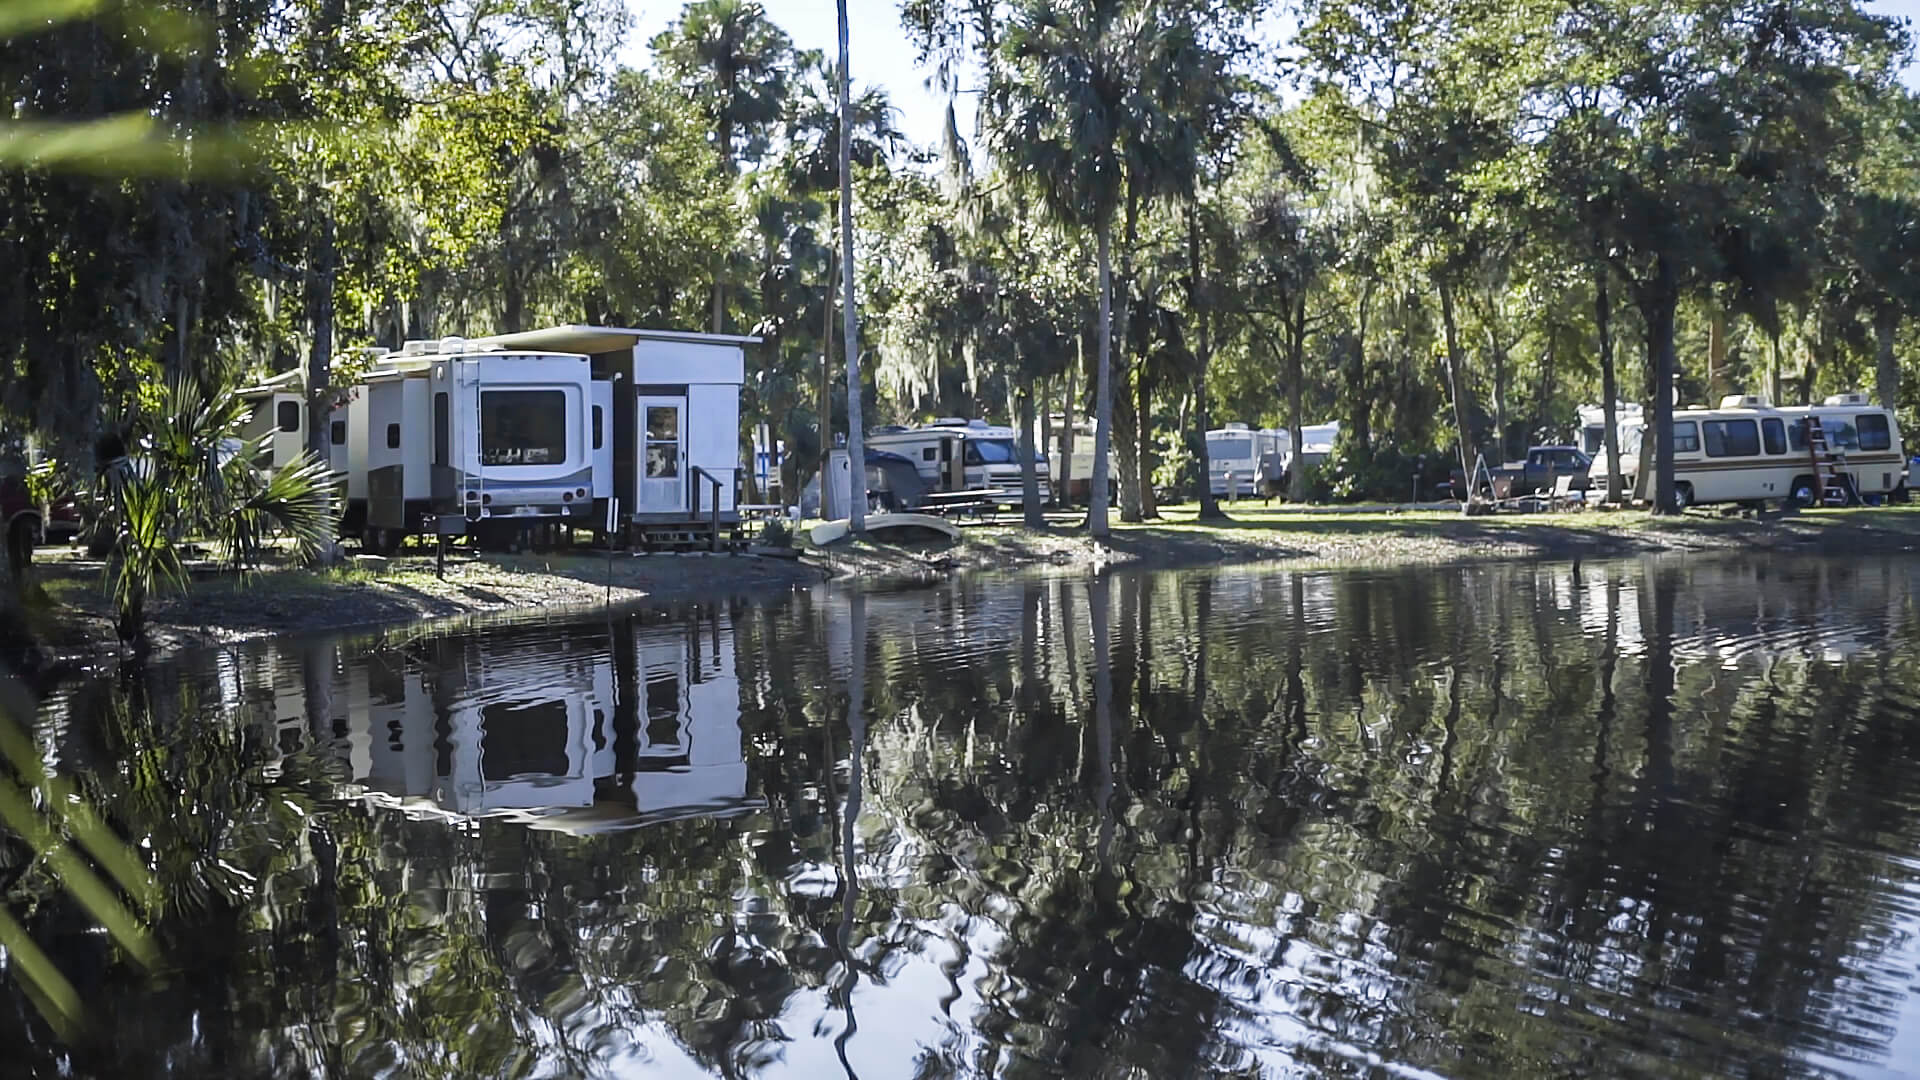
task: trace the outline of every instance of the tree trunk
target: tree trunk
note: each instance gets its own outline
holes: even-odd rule
[[[862,386],[859,370],[859,344],[854,278],[854,243],[850,165],[851,131],[849,48],[849,26],[846,0],[837,0],[839,58],[839,164],[843,334],[847,374],[848,449],[850,465],[850,531],[856,535],[864,532],[868,494],[864,461],[862,419]]]
[[[1468,484],[1472,484],[1474,463],[1477,456],[1473,442],[1467,403],[1464,366],[1459,346],[1452,287],[1443,274],[1435,274],[1435,285],[1440,297],[1446,352],[1446,366],[1453,408],[1462,473]]]
[[[1288,424],[1294,452],[1289,474],[1288,500],[1297,503],[1306,501],[1307,493],[1303,430],[1303,399],[1306,290],[1301,288],[1287,317],[1288,323],[1285,340],[1288,387]]]
[[[1535,428],[1544,434],[1552,423],[1553,378],[1557,349],[1557,335],[1553,324],[1549,322],[1546,332],[1546,340],[1540,364],[1540,387],[1536,402],[1537,423]]]
[[[1119,328],[1120,354],[1112,359],[1116,382],[1124,390],[1114,400],[1118,442],[1112,446],[1120,473],[1120,507],[1122,522],[1139,522],[1142,518],[1140,462],[1135,439],[1137,425],[1145,420],[1135,414],[1132,397],[1123,392],[1130,385],[1133,364],[1131,318],[1132,258],[1137,245],[1138,199],[1130,190],[1126,209],[1116,318]]]
[[[1679,512],[1675,502],[1675,476],[1673,426],[1673,391],[1675,371],[1674,325],[1677,290],[1674,270],[1669,260],[1664,255],[1657,260],[1655,281],[1644,297],[1643,310],[1646,320],[1648,360],[1654,375],[1654,397],[1651,421],[1655,437],[1655,480],[1653,495],[1655,513],[1670,514]]]
[[[1022,457],[1022,489],[1024,513],[1023,520],[1027,527],[1035,529],[1045,528],[1046,523],[1040,499],[1035,447],[1035,413],[1033,388],[1029,385],[1021,388],[1017,395],[1020,427],[1020,450]]]
[[[1212,349],[1212,323],[1200,247],[1197,208],[1190,200],[1187,206],[1187,239],[1189,308],[1193,312],[1196,368],[1193,390],[1192,424],[1186,435],[1197,463],[1196,490],[1200,520],[1217,520],[1224,517],[1211,490],[1210,461],[1205,435],[1209,428],[1207,397],[1207,379]]]
[[[1356,331],[1351,344],[1348,375],[1349,404],[1348,423],[1350,442],[1365,456],[1365,460],[1371,461],[1371,417],[1374,401],[1368,393],[1368,379],[1366,345],[1370,323],[1371,303],[1375,289],[1375,281],[1369,280],[1363,287],[1357,310]]]
[[[1110,222],[1103,220],[1096,224],[1097,240],[1098,302],[1099,320],[1096,363],[1096,405],[1094,459],[1092,467],[1088,524],[1090,536],[1104,540],[1109,534],[1109,489],[1110,483],[1108,459],[1111,437],[1112,411],[1112,394],[1110,365],[1111,329]]]
[[[1769,329],[1769,355],[1768,386],[1769,400],[1777,405],[1783,399],[1783,390],[1780,366],[1780,330],[1776,327]]]
[[[1054,490],[1055,500],[1064,506],[1070,498],[1072,479],[1072,458],[1074,447],[1074,422],[1076,413],[1081,410],[1076,393],[1076,378],[1084,362],[1084,333],[1075,333],[1076,356],[1073,364],[1068,370],[1063,404],[1062,421],[1059,448],[1060,458],[1059,479]]]
[[[828,253],[827,284],[823,301],[822,358],[819,379],[818,407],[819,415],[818,427],[820,440],[819,455],[820,476],[825,484],[832,445],[832,377],[833,317],[835,310],[835,262],[837,253],[834,246],[830,246]],[[838,206],[834,210],[835,224],[837,228]]]
[[[1895,353],[1895,338],[1900,322],[1900,310],[1889,305],[1876,311],[1874,317],[1874,328],[1876,343],[1876,395],[1881,405],[1890,411],[1898,408],[1900,393],[1900,372]]]
[[[1707,355],[1707,378],[1706,382],[1708,402],[1715,405],[1726,394],[1727,318],[1724,307],[1709,296],[1709,333]]]
[[[1151,412],[1152,393],[1149,367],[1143,358],[1137,369],[1136,380],[1137,403],[1136,407],[1137,455],[1137,467],[1140,477],[1141,520],[1158,518],[1157,502],[1153,488],[1154,458],[1152,445],[1153,427]]]
[[[311,204],[315,207],[319,235],[307,275],[308,301],[312,332],[312,339],[307,369],[308,429],[306,444],[310,453],[323,463],[329,459],[331,417],[330,364],[334,340],[334,280],[336,256],[333,218],[321,199],[314,199]]]
[[[1507,351],[1496,332],[1490,330],[1488,334],[1489,354],[1493,369],[1494,440],[1492,447],[1495,465],[1504,465],[1508,456],[1507,401],[1506,371],[1507,365]]]

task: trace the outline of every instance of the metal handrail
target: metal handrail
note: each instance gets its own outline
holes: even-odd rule
[[[689,470],[689,479],[694,482],[691,492],[692,517],[697,521],[700,516],[700,490],[697,481],[703,479],[712,485],[713,491],[711,518],[710,552],[718,553],[719,520],[721,499],[721,483],[719,479],[698,466],[692,466]]]

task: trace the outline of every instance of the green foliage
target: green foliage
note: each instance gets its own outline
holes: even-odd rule
[[[273,470],[267,457],[272,432],[251,441],[244,436],[250,407],[230,390],[209,393],[197,383],[179,379],[165,387],[157,408],[135,419],[133,460],[104,479],[114,508],[114,538],[106,566],[106,581],[118,611],[121,637],[131,642],[141,634],[147,599],[160,592],[184,591],[187,585],[182,546],[192,536],[216,537],[227,560],[241,569],[258,563],[270,535],[283,534],[292,542],[296,557],[309,560],[334,539],[333,480],[326,464],[306,456]]]
[[[1184,432],[1169,430],[1162,434],[1152,482],[1157,489],[1173,492],[1182,497],[1194,490],[1201,472],[1201,461],[1193,451]]]
[[[0,826],[35,852],[37,872],[47,875],[52,887],[69,895],[105,932],[126,957],[142,968],[152,968],[159,958],[147,921],[159,896],[154,880],[137,853],[107,825],[89,798],[66,777],[45,770],[36,747],[20,723],[33,714],[29,698],[5,671],[0,669],[0,756],[18,780],[0,776]],[[5,948],[11,969],[44,1019],[63,1037],[78,1037],[95,1019],[79,993],[9,909],[15,898],[35,893],[36,881],[16,881],[0,899],[0,948]]]
[[[760,545],[776,548],[792,548],[794,540],[794,533],[790,524],[783,518],[774,518],[766,521],[761,528],[759,539]]]

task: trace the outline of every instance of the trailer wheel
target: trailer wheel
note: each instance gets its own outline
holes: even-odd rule
[[[1799,508],[1805,508],[1813,506],[1817,500],[1814,485],[1814,479],[1809,476],[1796,477],[1791,486],[1789,500],[1791,504]]]
[[[1693,491],[1690,483],[1681,482],[1675,485],[1674,496],[1676,509],[1683,511],[1693,505]]]

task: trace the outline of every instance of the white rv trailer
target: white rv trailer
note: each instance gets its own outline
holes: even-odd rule
[[[1057,454],[1051,457],[1049,472],[1049,491],[1057,493],[1062,500],[1087,500],[1090,496],[1095,444],[1095,421],[1083,418],[1073,421],[1073,444],[1070,458]],[[1046,445],[1058,446],[1064,415],[1056,413],[1049,417],[1046,426]],[[1117,476],[1111,469],[1111,448],[1109,454],[1110,476]]]
[[[1601,404],[1579,405],[1577,411],[1580,425],[1579,448],[1591,458],[1597,461],[1604,456],[1605,410]],[[1639,403],[1619,401],[1615,406],[1616,429],[1621,432],[1642,425],[1642,407]]]
[[[1340,428],[1339,421],[1330,421],[1325,423],[1302,426],[1297,452],[1291,451],[1284,455],[1284,472],[1289,478],[1296,461],[1309,466],[1318,465],[1331,456]]]
[[[1253,497],[1259,495],[1256,479],[1263,476],[1270,483],[1278,483],[1280,463],[1291,450],[1291,436],[1283,429],[1251,429],[1246,423],[1230,422],[1225,427],[1206,432],[1206,441],[1210,488],[1215,496]]]
[[[569,325],[495,336],[484,340],[491,347],[573,353],[590,356],[598,399],[609,406],[601,467],[592,489],[598,521],[605,521],[608,499],[618,499],[617,531],[644,546],[680,546],[720,541],[713,528],[734,537],[740,528],[736,499],[741,466],[740,395],[745,373],[744,349],[760,338],[663,330]]]
[[[1807,419],[1817,416],[1830,448],[1832,468],[1862,497],[1879,497],[1897,490],[1907,479],[1903,440],[1894,415],[1858,393],[1829,396],[1819,406],[1773,407],[1763,396],[1724,397],[1718,409],[1688,408],[1673,411],[1676,498],[1683,505],[1777,500],[1811,506],[1817,499],[1815,454],[1807,445]],[[1649,433],[1641,427],[1622,448],[1622,474],[1631,481],[1639,476],[1642,442]]]
[[[436,342],[410,342],[401,353],[384,356],[362,380],[348,409],[348,521],[365,521],[359,535],[370,550],[393,551],[405,535],[436,532],[439,518],[460,517],[482,542],[515,544],[536,524],[593,525],[590,364],[584,355],[496,351],[456,338]]]
[[[1007,504],[1020,505],[1023,479],[1018,432],[1014,428],[993,426],[976,419],[944,418],[925,426],[880,428],[865,435],[865,448],[896,454],[909,460],[934,492],[984,489],[1008,492]],[[1050,496],[1049,467],[1046,455],[1036,447],[1035,459],[1040,500],[1044,503]]]
[[[1602,487],[1608,471],[1606,450],[1604,409],[1601,404],[1579,405],[1577,412],[1581,428],[1578,443],[1580,448],[1592,461],[1590,475],[1598,479]],[[1637,402],[1616,402],[1616,421],[1617,443],[1624,450],[1630,436],[1637,440],[1639,431],[1644,427],[1643,407]]]
[[[242,437],[251,442],[272,436],[268,444],[269,467],[276,469],[297,460],[307,445],[308,413],[304,371],[296,370],[275,375],[254,386],[241,388],[235,394],[248,404],[251,412]],[[348,467],[347,409],[331,409],[329,465],[336,478],[345,478]]]

